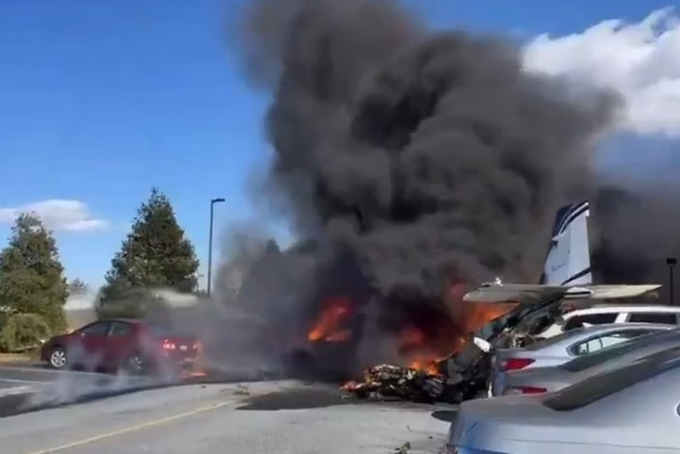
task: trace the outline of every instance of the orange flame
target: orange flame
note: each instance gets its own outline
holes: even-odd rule
[[[321,341],[326,342],[340,342],[349,340],[351,336],[350,330],[342,328],[343,323],[351,316],[353,309],[353,305],[349,298],[343,297],[328,298],[324,303],[324,307],[321,313],[313,327],[308,334],[308,340],[317,342]]]
[[[439,364],[452,354],[459,352],[468,340],[469,334],[477,331],[490,322],[504,315],[514,308],[518,304],[512,302],[491,304],[470,302],[463,301],[457,297],[461,294],[459,285],[451,289],[447,302],[449,309],[450,323],[444,324],[445,328],[444,332],[436,333],[426,333],[414,327],[405,328],[399,336],[400,348],[408,362],[408,367],[434,375],[439,373]],[[428,338],[429,334],[440,338],[437,339]],[[457,321],[454,325],[453,320]]]

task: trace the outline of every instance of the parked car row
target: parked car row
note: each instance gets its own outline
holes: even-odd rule
[[[464,402],[457,413],[448,434],[447,453],[468,454],[598,453],[662,454],[680,451],[680,439],[675,434],[680,421],[680,329],[676,324],[630,323],[632,310],[625,319],[603,324],[573,327],[521,349],[501,349],[494,353],[488,392],[490,398]],[[567,320],[580,316],[567,314]]]
[[[41,359],[56,369],[70,369],[107,372],[123,371],[129,374],[172,374],[192,369],[195,365],[201,349],[201,344],[195,336],[181,333],[167,327],[151,324],[136,320],[118,319],[93,322],[70,333],[53,337],[43,344],[41,350]]]

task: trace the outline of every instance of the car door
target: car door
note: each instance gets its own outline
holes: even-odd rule
[[[83,358],[77,358],[78,363],[81,363],[89,369],[96,369],[104,359],[108,337],[108,332],[110,328],[110,322],[104,321],[99,321],[85,326],[76,332],[79,341],[80,351],[75,353]]]
[[[133,324],[125,321],[112,321],[108,336],[105,355],[105,362],[107,367],[112,368],[118,367],[131,353],[134,350],[136,337],[135,336],[135,330]]]

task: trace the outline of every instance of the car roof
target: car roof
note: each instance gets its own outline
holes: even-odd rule
[[[589,308],[577,309],[564,314],[564,317],[572,317],[576,315],[582,315],[606,313],[635,312],[645,312],[668,313],[680,313],[680,307],[664,305],[597,305]]]
[[[108,318],[103,320],[99,320],[98,322],[120,322],[134,324],[140,324],[144,323],[141,320],[128,318]]]
[[[592,325],[581,328],[576,328],[569,331],[579,331],[585,335],[589,335],[602,332],[618,331],[627,327],[634,329],[676,329],[677,325],[642,322],[629,322],[625,323],[611,323]]]

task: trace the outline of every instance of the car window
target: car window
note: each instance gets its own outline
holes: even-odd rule
[[[112,322],[112,326],[108,336],[127,336],[131,334],[133,330],[133,326],[129,323],[123,322]]]
[[[602,343],[601,338],[594,338],[596,339],[591,339],[580,343],[572,347],[572,352],[576,355],[585,355],[594,352],[603,348],[603,344]]]
[[[560,390],[546,395],[542,402],[544,406],[556,411],[572,411],[586,406],[606,397],[622,391],[636,384],[652,378],[667,371],[680,367],[680,348],[676,347],[649,356],[608,372],[594,375]]]
[[[589,314],[571,317],[565,324],[563,330],[568,331],[577,328],[582,327],[586,324],[595,325],[613,323],[615,322],[618,315],[618,313],[601,313],[597,314]]]
[[[656,330],[628,330],[630,331],[625,331],[609,333],[599,336],[594,337],[578,343],[570,347],[569,350],[573,355],[583,355],[592,353],[601,349],[621,343],[639,336],[656,332]]]
[[[647,312],[642,312],[640,313],[631,313],[630,316],[629,322],[642,322],[649,323],[670,324],[677,325],[677,314],[673,313]]]
[[[603,363],[617,358],[628,353],[646,348],[655,343],[673,340],[680,340],[680,331],[674,329],[672,330],[656,332],[641,336],[633,342],[623,342],[609,347],[603,348],[594,353],[578,357],[557,367],[570,372],[580,372]]]
[[[105,336],[109,329],[111,323],[105,322],[101,322],[97,323],[91,324],[80,329],[79,332],[82,333],[93,336]]]
[[[529,351],[533,351],[537,350],[554,345],[570,337],[577,335],[585,330],[585,328],[575,328],[571,330],[563,332],[557,335],[530,344],[524,348]]]
[[[175,327],[166,325],[154,324],[146,325],[150,333],[158,337],[164,337],[187,336],[188,333]]]

